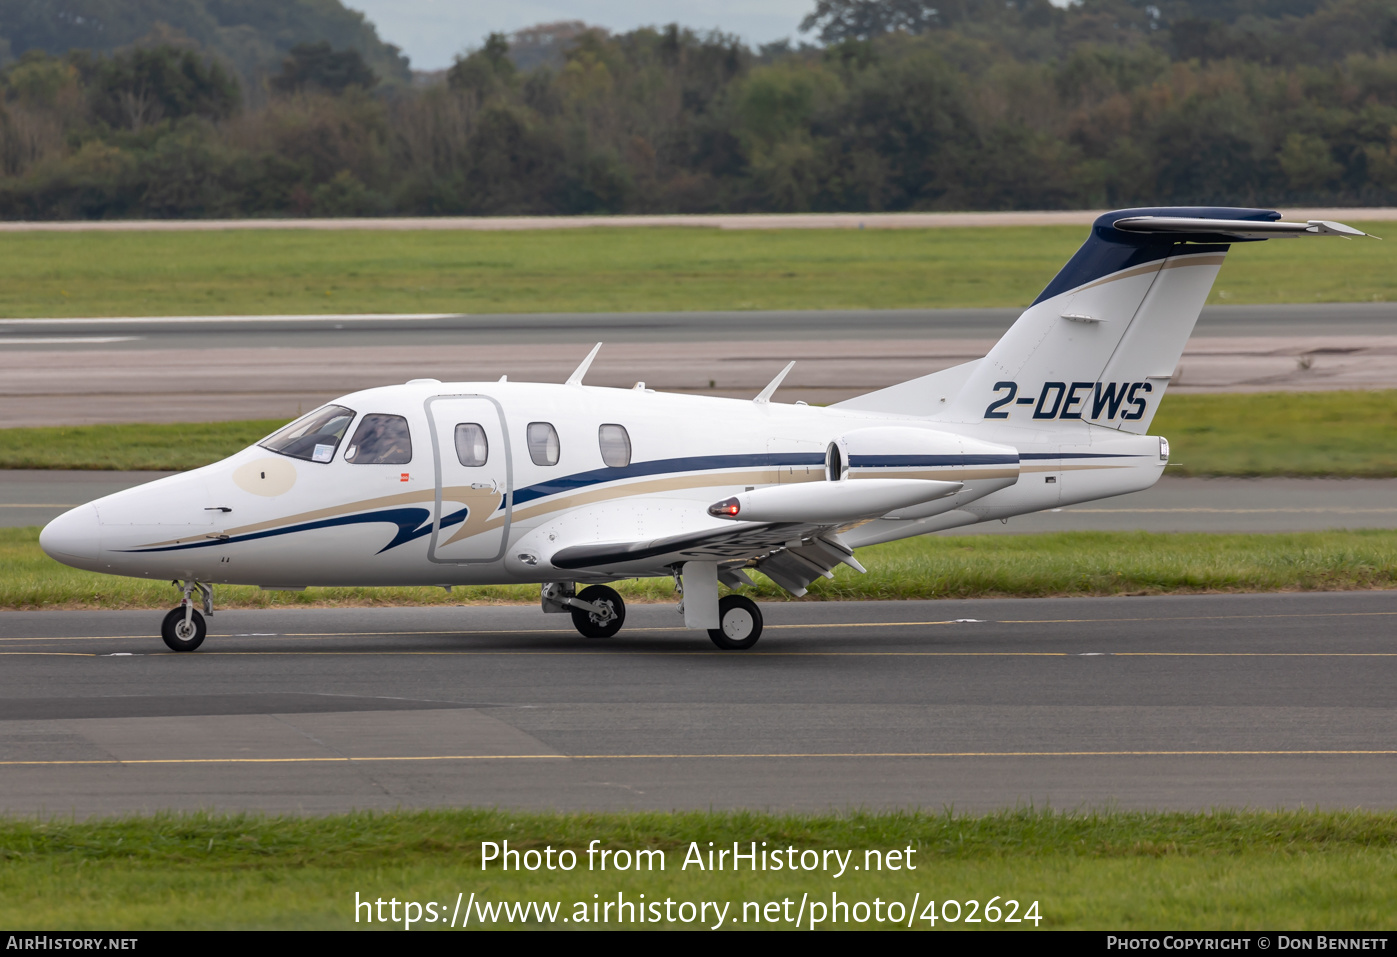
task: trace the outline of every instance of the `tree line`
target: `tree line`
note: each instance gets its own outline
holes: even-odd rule
[[[28,51],[0,71],[0,217],[13,218],[207,217],[1076,208],[1174,203],[1397,205],[1397,0],[1088,0],[1065,9],[1037,0],[820,0],[803,25],[812,42],[750,48],[732,37],[669,27],[611,35],[597,29],[534,30],[527,45],[498,34],[425,86],[391,81],[358,50],[324,42],[294,45],[251,95],[244,75],[197,43],[152,42],[101,53]],[[556,48],[539,49],[539,36],[556,38]]]

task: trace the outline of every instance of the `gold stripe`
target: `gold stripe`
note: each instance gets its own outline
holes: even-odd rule
[[[1198,266],[1222,266],[1226,254],[1210,253],[1200,253],[1171,257],[1159,263],[1151,263],[1131,268],[1102,278],[1070,291],[1079,292],[1112,282],[1160,272],[1164,269],[1180,268]]]
[[[1058,466],[1046,465],[1022,466],[1021,472],[1027,473],[1058,472],[1088,470],[1134,468],[1134,465],[1082,464],[1080,465],[1062,465]]]
[[[779,470],[769,469],[760,471],[738,472],[713,472],[684,475],[677,477],[637,481],[589,490],[514,509],[513,520],[525,520],[589,504],[593,504],[639,494],[648,494],[719,485],[776,485],[781,476]],[[500,528],[504,521],[503,516],[492,516],[475,527],[468,521],[439,547],[445,546],[474,535]],[[800,481],[808,480],[803,476],[795,476]],[[823,480],[823,473],[818,473],[818,479]]]

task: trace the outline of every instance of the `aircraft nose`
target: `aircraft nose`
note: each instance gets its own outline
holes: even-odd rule
[[[39,541],[41,549],[52,558],[62,563],[75,567],[84,568],[98,562],[100,558],[100,527],[96,509],[91,503],[71,509],[49,522],[41,531]]]

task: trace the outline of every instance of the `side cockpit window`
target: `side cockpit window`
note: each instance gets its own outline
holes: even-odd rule
[[[403,416],[386,414],[366,414],[356,429],[345,453],[345,460],[353,464],[405,464],[410,462],[412,457],[412,446],[407,421]]]
[[[336,450],[355,414],[352,410],[343,407],[331,405],[302,417],[260,443],[261,447],[291,457],[311,462],[327,463],[332,460]]]

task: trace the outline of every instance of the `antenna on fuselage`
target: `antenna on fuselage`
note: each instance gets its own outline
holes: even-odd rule
[[[787,375],[793,368],[796,362],[791,360],[774,378],[754,399],[754,403],[767,404],[770,399]]]
[[[598,342],[577,368],[568,378],[565,383],[567,385],[581,385],[583,378],[594,360],[603,344],[604,343]]]

